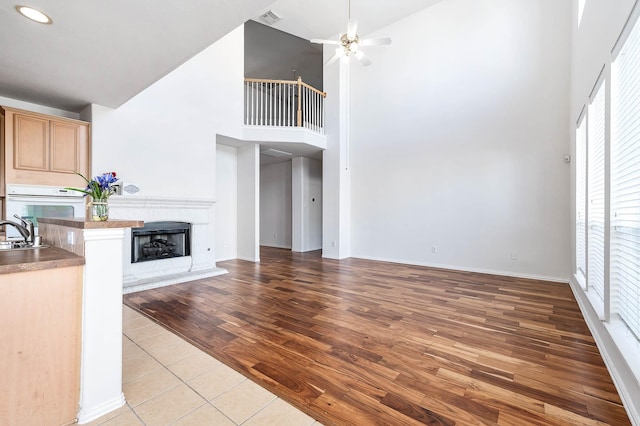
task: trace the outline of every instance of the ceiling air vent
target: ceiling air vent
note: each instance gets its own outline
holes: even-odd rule
[[[270,10],[260,16],[261,20],[267,24],[272,25],[277,22],[281,20],[281,17],[271,10]]]
[[[288,157],[292,156],[292,154],[287,152],[281,151],[274,149],[268,149],[266,150],[261,152],[261,154],[262,154],[274,157]]]

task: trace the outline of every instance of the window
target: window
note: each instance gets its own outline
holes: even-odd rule
[[[587,138],[587,146],[588,156],[587,163],[588,173],[587,177],[588,211],[587,248],[588,252],[587,277],[587,286],[588,292],[595,292],[602,303],[595,307],[603,311],[604,303],[604,250],[605,228],[605,85],[601,84],[591,102],[588,109]]]
[[[623,46],[612,66],[612,130],[611,153],[611,239],[610,260],[611,270],[610,279],[615,311],[626,324],[638,340],[640,337],[640,25],[636,25]]]
[[[576,269],[575,274],[578,281],[584,289],[586,286],[586,183],[587,173],[586,162],[587,157],[586,148],[587,139],[586,126],[586,119],[582,115],[576,133],[576,242]]]
[[[587,0],[578,0],[578,26],[580,25],[582,18],[586,1]]]

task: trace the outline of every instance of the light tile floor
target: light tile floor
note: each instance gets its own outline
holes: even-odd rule
[[[137,425],[191,425],[195,426],[210,425],[231,426],[235,425],[254,426],[266,425],[289,426],[322,426],[312,418],[199,349],[128,307],[123,305],[123,389],[127,403],[123,407],[92,422],[88,425],[118,425],[122,426]]]

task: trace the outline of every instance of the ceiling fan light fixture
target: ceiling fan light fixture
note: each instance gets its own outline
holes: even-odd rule
[[[351,18],[351,6],[349,1],[348,6],[349,8],[348,13],[347,32],[339,36],[338,40],[313,39],[309,40],[313,43],[318,43],[326,45],[338,45],[336,52],[324,65],[330,65],[339,59],[346,63],[352,55],[364,66],[369,66],[372,62],[364,53],[360,48],[366,46],[387,45],[391,43],[391,39],[387,37],[371,39],[360,39],[357,33],[358,24],[357,20]]]
[[[27,18],[35,22],[43,24],[52,24],[52,19],[47,15],[43,12],[28,6],[18,5],[14,7],[18,13]]]

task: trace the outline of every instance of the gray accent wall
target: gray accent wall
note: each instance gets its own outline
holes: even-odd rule
[[[245,78],[254,78],[294,80],[300,75],[303,81],[318,89],[323,91],[323,54],[322,45],[312,43],[305,39],[297,37],[254,21],[245,22],[244,29],[245,50],[244,50]]]

